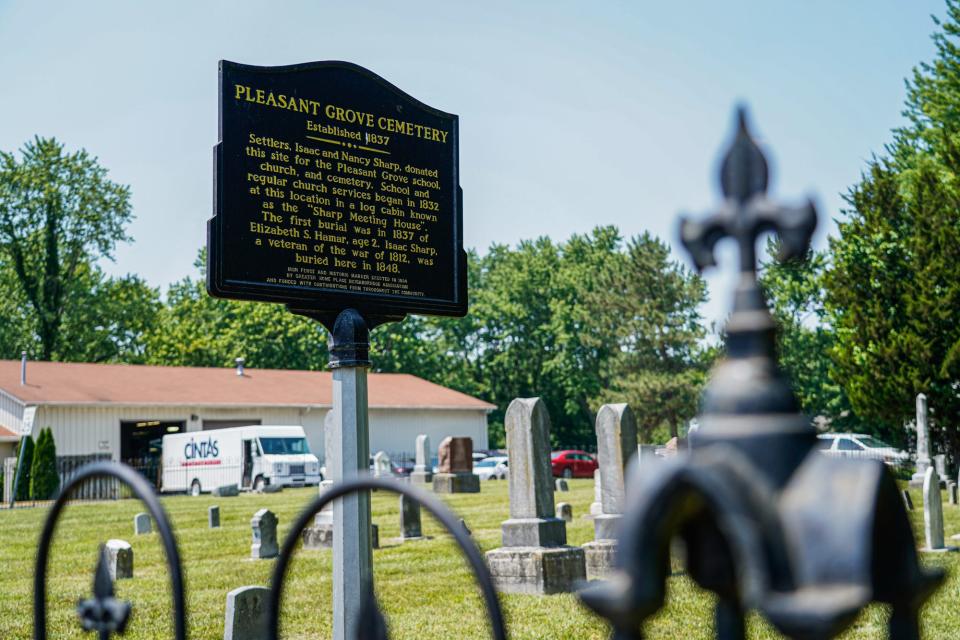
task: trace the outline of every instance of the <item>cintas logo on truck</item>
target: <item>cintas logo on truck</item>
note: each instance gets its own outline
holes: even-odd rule
[[[211,437],[206,440],[197,442],[192,437],[184,446],[184,460],[180,466],[189,466],[212,465],[220,464],[218,441]]]

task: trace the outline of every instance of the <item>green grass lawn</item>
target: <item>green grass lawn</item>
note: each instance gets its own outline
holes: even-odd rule
[[[424,529],[430,540],[399,544],[398,497],[380,492],[373,497],[373,515],[380,528],[381,548],[373,553],[379,600],[388,618],[392,638],[489,638],[480,598],[464,562],[449,537],[441,535],[438,525],[424,514]],[[248,561],[251,539],[250,518],[258,508],[268,507],[279,516],[281,540],[297,514],[317,492],[313,488],[268,495],[244,495],[234,498],[177,496],[163,500],[175,528],[186,573],[190,635],[192,639],[222,639],[226,592],[241,585],[267,585],[274,561]],[[51,557],[49,608],[50,638],[85,638],[76,623],[76,600],[89,595],[98,544],[110,538],[122,538],[134,545],[136,578],[117,583],[118,595],[133,602],[133,616],[125,638],[172,638],[168,576],[157,534],[133,537],[133,516],[144,508],[133,499],[110,503],[78,503],[67,508],[60,522]],[[32,578],[37,540],[46,508],[0,511],[0,639],[30,638],[32,630]],[[329,551],[299,551],[286,581],[282,622],[285,638],[322,638],[330,635],[331,555]],[[540,596],[502,595],[511,638],[572,639],[607,638],[606,625],[579,604],[574,595]],[[711,638],[711,598],[682,575],[671,578],[669,604],[648,626],[649,638],[690,639]],[[482,494],[446,496],[446,503],[466,520],[483,552],[500,545],[499,525],[509,515],[505,481],[483,482]],[[960,615],[958,609],[960,554],[926,555],[926,562],[943,564],[952,572],[949,580],[923,611],[924,638],[960,638]],[[569,543],[578,545],[592,539],[592,522],[584,517],[593,496],[592,480],[573,480],[570,493],[557,494],[557,499],[573,504],[575,520],[568,528]],[[880,606],[868,609],[844,638],[881,638],[886,613]],[[945,504],[946,535],[960,532],[960,508]],[[764,639],[781,637],[756,618],[750,621],[750,637]],[[221,529],[209,530],[206,525],[207,507],[213,503],[221,506]],[[922,536],[922,509],[910,513],[918,535]],[[914,504],[921,504],[919,492],[913,492]]]

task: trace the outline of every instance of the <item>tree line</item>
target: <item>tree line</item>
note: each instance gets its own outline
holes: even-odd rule
[[[917,67],[907,84],[906,125],[892,132],[892,141],[865,165],[860,181],[849,188],[835,238],[804,262],[766,263],[760,278],[781,329],[778,352],[808,415],[834,430],[866,430],[900,445],[910,445],[914,395],[928,394],[935,442],[953,457],[960,449],[960,195],[960,11],[956,0],[947,0],[947,18],[935,31],[936,58]],[[668,438],[696,413],[699,394],[717,350],[698,309],[706,299],[705,282],[674,257],[666,244],[648,233],[625,239],[615,227],[603,226],[561,241],[543,237],[468,253],[470,313],[463,319],[414,317],[376,329],[371,335],[375,371],[410,373],[484,399],[498,406],[491,419],[492,442],[502,444],[502,413],[513,397],[540,395],[550,409],[556,445],[593,442],[593,414],[602,402],[630,402],[648,441]],[[204,291],[203,254],[198,257],[196,273],[161,291],[135,275],[107,276],[98,265],[111,257],[131,218],[128,187],[111,182],[104,167],[85,151],[70,152],[57,140],[36,137],[16,153],[0,153],[0,357],[17,358],[22,348],[40,359],[198,366],[229,366],[240,356],[252,367],[320,370],[327,364],[326,334],[317,323],[288,313],[283,306],[213,299]]]

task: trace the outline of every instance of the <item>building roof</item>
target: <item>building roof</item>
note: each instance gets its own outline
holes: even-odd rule
[[[328,371],[275,370],[246,368],[242,377],[232,368],[175,367],[115,364],[71,363],[31,361],[27,365],[26,385],[20,385],[20,361],[0,360],[0,390],[29,405],[121,405],[258,406],[331,406],[332,390],[332,374]],[[408,374],[370,373],[368,377],[368,402],[370,408],[492,410],[495,406],[476,398]]]
[[[0,424],[0,442],[14,442],[19,441],[20,437],[16,432]]]

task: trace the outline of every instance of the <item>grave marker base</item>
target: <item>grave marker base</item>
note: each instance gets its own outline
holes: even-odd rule
[[[433,489],[435,493],[445,494],[460,493],[480,493],[480,485],[479,476],[472,473],[438,473],[433,475]]]
[[[586,578],[584,549],[576,547],[504,547],[487,552],[486,559],[496,587],[500,592],[545,595],[575,591],[576,584]]]
[[[599,580],[607,578],[614,568],[614,560],[617,548],[617,542],[614,540],[596,540],[585,543],[583,547],[585,554],[586,576],[588,580]]]

